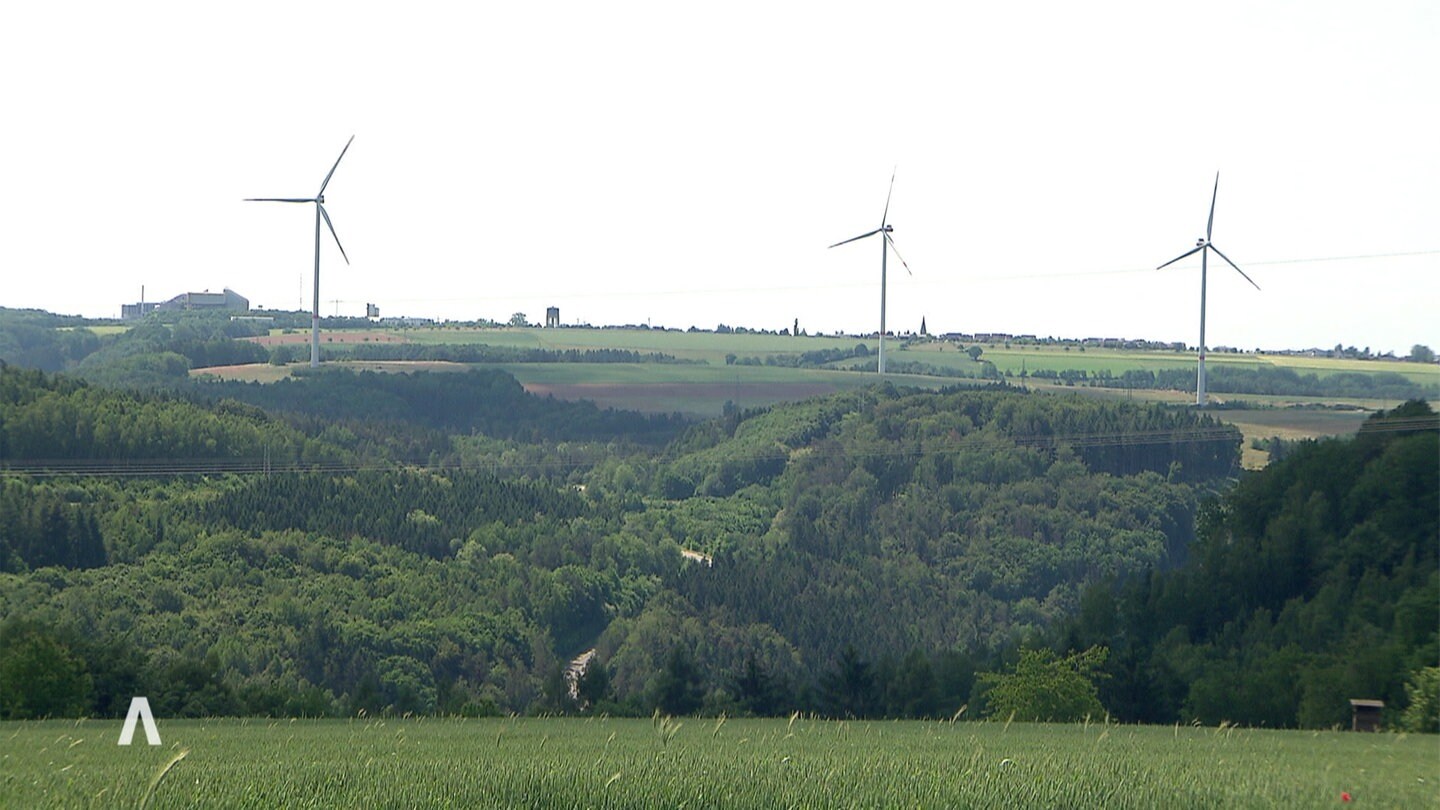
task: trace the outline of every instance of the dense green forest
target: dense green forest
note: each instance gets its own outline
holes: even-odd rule
[[[47,371],[60,371],[80,361],[100,348],[100,338],[84,326],[87,322],[79,317],[61,316],[39,310],[21,310],[0,307],[0,360],[14,366],[39,369]]]
[[[0,361],[13,366],[53,372],[62,371],[96,382],[133,387],[172,387],[185,382],[191,368],[267,361],[270,352],[254,343],[238,339],[267,333],[265,326],[206,313],[179,312],[150,317],[121,332],[101,335],[90,329],[88,320],[36,311],[0,309]]]
[[[1325,727],[1348,722],[1348,698],[1383,699],[1394,713],[1411,701],[1405,689],[1440,661],[1440,421],[1425,403],[1414,402],[1370,419],[1355,440],[1305,443],[1280,463],[1245,478],[1222,499],[1205,504],[1199,516],[1200,536],[1191,553],[1192,564],[1172,572],[1153,572],[1090,588],[1061,634],[1061,643],[1075,649],[1106,644],[1113,654],[1101,692],[1109,708],[1125,719],[1159,722],[1193,718],[1209,723],[1227,720],[1251,725]]]
[[[270,455],[278,461],[347,457],[345,448],[308,441],[302,434],[260,410],[234,402],[221,402],[207,409],[176,396],[118,391],[36,371],[12,368],[0,363],[0,459],[11,463],[28,460],[140,461],[150,459],[237,458]]]
[[[1373,424],[1355,440],[1302,445],[1260,475],[1240,474],[1238,432],[1194,410],[997,390],[920,392],[882,386],[690,424],[532,397],[504,373],[374,375],[328,372],[273,385],[211,384],[163,394],[129,393],[3,366],[0,373],[0,717],[117,713],[141,693],[164,715],[563,712],[781,713],[800,708],[837,716],[950,716],[967,704],[973,717],[1015,704],[1018,683],[1038,668],[1085,660],[1105,709],[1124,719],[1170,722],[1220,718],[1267,725],[1331,725],[1349,697],[1379,695],[1403,711],[1416,673],[1436,665],[1436,433],[1423,403]],[[569,659],[592,647],[597,655],[572,696],[561,671]],[[185,458],[234,459],[235,466],[197,472]]]

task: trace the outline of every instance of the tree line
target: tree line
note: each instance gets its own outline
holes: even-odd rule
[[[1385,371],[1366,373],[1346,371],[1322,376],[1314,373],[1302,374],[1290,368],[1267,366],[1244,367],[1225,364],[1213,364],[1207,368],[1207,388],[1214,393],[1327,397],[1366,398],[1400,400],[1440,396],[1440,387],[1421,385],[1398,373]],[[1189,391],[1195,388],[1195,371],[1191,369],[1133,370],[1118,375],[1088,376],[1085,371],[1070,372],[1074,381],[1088,381],[1100,387]],[[1031,372],[1030,376],[1040,376],[1039,372]]]

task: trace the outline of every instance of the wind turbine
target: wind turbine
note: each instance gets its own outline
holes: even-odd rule
[[[348,266],[348,259],[324,207],[324,192],[339,163],[353,141],[353,134],[323,181],[317,194],[311,198],[248,198],[244,201],[265,201],[289,203],[314,203],[316,209],[315,230],[314,274],[310,364],[313,369],[319,367],[320,277],[321,219],[329,229]]]
[[[1202,255],[1201,275],[1200,322],[1196,402],[1196,406],[1204,406],[1206,402],[1206,383],[1205,360],[1206,349],[1205,332],[1207,261],[1208,253],[1212,251],[1221,258],[1258,290],[1258,285],[1210,241],[1213,229],[1215,201],[1218,194],[1218,170],[1212,194],[1212,202],[1205,237],[1198,239],[1196,247],[1156,268],[1161,269],[1198,252]]]
[[[888,208],[893,190],[895,172],[892,168],[892,177],[881,224],[879,228],[852,238],[830,245],[830,248],[867,238],[876,234],[882,234],[881,290],[878,365],[878,373],[883,376],[886,371],[884,347],[886,326],[887,256],[892,249],[906,270],[907,274],[911,274],[907,264],[900,255],[891,235],[893,228],[888,222]]]

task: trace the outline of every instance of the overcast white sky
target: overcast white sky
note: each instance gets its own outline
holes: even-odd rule
[[[827,250],[826,245],[878,227],[892,168],[898,166],[889,221],[913,276],[890,264],[890,328],[948,330],[1198,340],[1199,261],[1153,271],[1203,235],[1215,171],[1221,172],[1213,241],[1264,288],[1258,293],[1226,266],[1210,268],[1208,343],[1251,349],[1349,345],[1405,353],[1417,341],[1440,348],[1439,4],[1433,2],[981,3],[300,3],[6,3],[0,23],[0,305],[116,317],[121,303],[229,286],[265,308],[309,309],[314,212],[303,206],[240,202],[246,196],[312,196],[349,136],[357,137],[326,192],[327,207],[353,264],[346,266],[327,235],[322,251],[322,312],[358,315],[373,301],[388,315],[502,319],[559,305],[565,322],[755,327],[860,332],[879,328],[879,244],[873,239]]]

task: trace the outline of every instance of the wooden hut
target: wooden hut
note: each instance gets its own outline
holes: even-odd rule
[[[1379,732],[1381,725],[1381,714],[1385,706],[1385,701],[1365,699],[1350,699],[1350,703],[1352,707],[1352,731],[1367,732]]]

